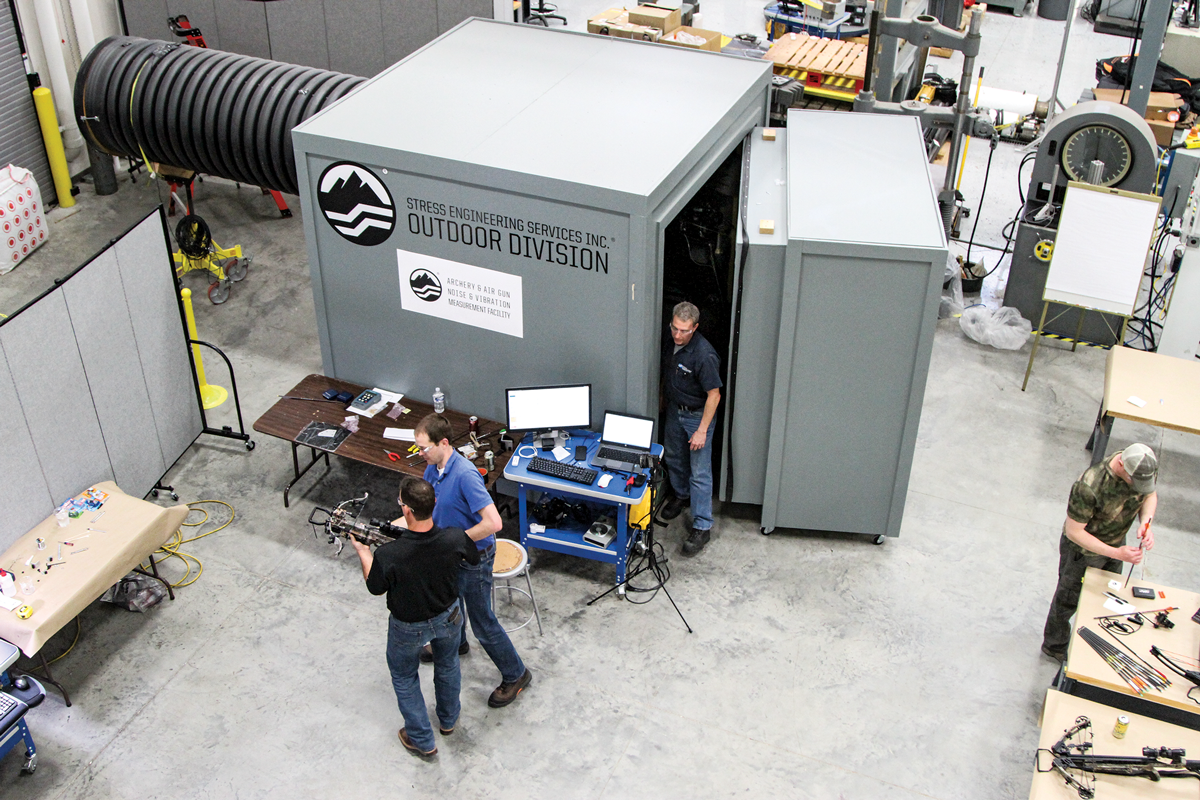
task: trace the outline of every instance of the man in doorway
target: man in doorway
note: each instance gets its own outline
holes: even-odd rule
[[[405,725],[397,734],[406,749],[426,758],[438,753],[419,681],[419,655],[424,645],[431,645],[434,656],[434,683],[439,729],[444,736],[452,733],[460,713],[460,678],[458,646],[462,613],[458,596],[459,563],[478,564],[479,551],[461,528],[439,528],[433,524],[434,492],[428,481],[408,476],[401,482],[398,497],[407,530],[372,553],[370,546],[350,538],[360,560],[367,589],[374,595],[386,594],[390,614],[386,655],[393,685]]]
[[[494,613],[493,606],[493,567],[495,552],[495,535],[502,527],[501,518],[478,470],[451,445],[451,427],[442,415],[433,412],[418,422],[414,431],[415,442],[427,464],[423,477],[435,488],[436,502],[433,512],[433,523],[440,527],[462,527],[475,543],[480,555],[478,564],[461,563],[459,571],[459,593],[475,636],[501,673],[501,684],[489,695],[488,706],[495,708],[507,706],[530,684],[532,677]],[[466,654],[469,650],[464,619],[461,631],[459,654]],[[436,658],[431,649],[422,654],[422,661],[429,662]]]
[[[1058,583],[1045,625],[1042,653],[1057,660],[1065,660],[1070,636],[1070,618],[1076,611],[1086,568],[1092,566],[1120,575],[1123,561],[1135,565],[1141,562],[1144,551],[1152,549],[1154,541],[1151,524],[1157,505],[1155,486],[1158,466],[1155,454],[1148,446],[1136,442],[1085,471],[1072,487],[1060,542],[1060,558]],[[1140,521],[1137,546],[1125,545],[1126,535],[1136,516]]]
[[[663,507],[661,518],[669,523],[690,505],[692,518],[689,534],[682,547],[682,553],[690,556],[699,553],[709,542],[713,525],[713,495],[712,446],[714,422],[721,395],[720,359],[714,348],[698,331],[700,312],[694,304],[684,301],[674,307],[669,328],[672,339],[662,354],[663,390],[665,398],[664,457],[674,494]]]

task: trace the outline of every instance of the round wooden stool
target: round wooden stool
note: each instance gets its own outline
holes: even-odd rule
[[[505,628],[506,632],[511,632],[527,626],[530,621],[537,620],[539,635],[543,634],[539,613],[533,593],[529,572],[528,553],[520,543],[510,540],[497,538],[493,568],[494,581],[504,580],[504,584],[494,583],[493,591],[507,590],[508,600],[512,605],[512,595],[514,591],[525,595],[531,600],[532,614],[522,623],[512,628]],[[527,585],[526,589],[511,585],[511,578],[524,576]]]

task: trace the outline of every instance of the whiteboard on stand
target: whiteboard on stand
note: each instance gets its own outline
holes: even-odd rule
[[[1046,301],[1068,304],[1124,316],[1132,316],[1160,212],[1161,198],[1151,195],[1128,192],[1071,181],[1065,196],[1044,295]]]

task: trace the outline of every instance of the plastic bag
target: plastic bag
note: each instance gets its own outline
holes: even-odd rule
[[[943,289],[939,311],[938,318],[943,319],[961,315],[964,307],[961,270],[956,258],[952,255],[948,255],[944,274]]]
[[[1009,306],[994,310],[981,306],[974,306],[964,310],[960,320],[960,325],[965,334],[973,340],[999,349],[1020,350],[1027,341],[1032,330],[1032,323],[1021,316],[1018,310]]]
[[[141,612],[160,603],[167,594],[165,587],[159,580],[135,572],[129,574],[111,587],[100,597],[101,601],[108,602],[131,611]]]

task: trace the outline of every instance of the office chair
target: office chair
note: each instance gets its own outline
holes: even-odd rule
[[[557,14],[557,6],[548,4],[543,0],[537,0],[537,5],[530,7],[526,22],[528,24],[532,24],[539,23],[546,27],[549,27],[549,19],[555,19],[561,20],[564,25],[568,24],[565,16]]]

